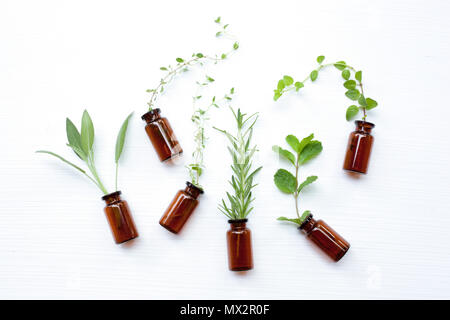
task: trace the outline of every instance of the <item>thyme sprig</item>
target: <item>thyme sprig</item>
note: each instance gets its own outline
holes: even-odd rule
[[[220,211],[231,220],[245,219],[253,209],[251,203],[255,200],[252,196],[252,189],[257,185],[252,182],[254,177],[262,168],[261,166],[252,172],[252,158],[257,150],[255,146],[251,146],[251,141],[253,133],[253,129],[258,117],[257,113],[247,117],[245,113],[242,113],[239,108],[236,112],[230,107],[236,121],[237,127],[237,132],[235,136],[224,130],[213,127],[217,130],[223,133],[228,139],[231,146],[227,146],[232,158],[233,162],[231,166],[233,173],[230,183],[234,191],[234,196],[227,192],[228,206],[223,198],[219,208]]]
[[[207,61],[213,61],[215,64],[226,59],[236,51],[239,47],[239,43],[232,34],[231,35],[228,31],[229,24],[223,24],[220,17],[219,17],[213,21],[221,28],[216,33],[216,37],[227,38],[233,41],[233,44],[231,49],[225,52],[218,54],[209,55],[201,53],[193,53],[190,58],[176,58],[176,65],[169,65],[160,67],[161,72],[162,71],[166,73],[160,80],[158,84],[155,88],[146,90],[151,94],[150,99],[148,103],[149,111],[151,111],[160,95],[164,92],[167,85],[172,82],[177,75],[181,73],[189,70],[189,68],[199,64],[202,65]]]
[[[215,81],[212,77],[206,75],[203,82],[196,81],[197,89],[196,94],[193,98],[193,107],[194,111],[191,119],[195,126],[194,137],[195,148],[192,154],[192,163],[187,166],[191,180],[191,183],[200,188],[199,179],[203,172],[204,168],[204,160],[203,155],[207,138],[205,134],[205,130],[208,120],[210,120],[209,113],[212,108],[219,108],[223,104],[227,104],[231,102],[235,91],[232,87],[228,93],[219,98],[213,96],[205,106],[198,106],[203,101],[204,97],[200,94],[201,90]]]
[[[290,76],[286,75],[277,83],[277,87],[274,91],[274,95],[273,99],[276,101],[285,93],[294,90],[298,92],[300,89],[304,87],[304,83],[310,80],[313,82],[317,79],[319,72],[326,67],[332,66],[341,71],[341,75],[344,80],[343,86],[348,90],[344,93],[350,100],[358,102],[358,105],[352,105],[347,108],[346,113],[346,118],[348,121],[357,116],[360,111],[363,113],[362,120],[365,121],[367,117],[367,111],[377,107],[378,103],[373,99],[365,96],[363,88],[362,77],[362,71],[359,71],[344,61],[339,61],[332,63],[322,64],[326,57],[322,56],[318,56],[316,60],[319,64],[317,68],[310,72],[310,74],[302,81],[298,81],[294,82],[294,79]],[[354,75],[354,80],[350,78]]]

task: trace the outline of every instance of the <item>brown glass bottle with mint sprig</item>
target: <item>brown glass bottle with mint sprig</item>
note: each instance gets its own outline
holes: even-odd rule
[[[161,117],[161,111],[158,107],[146,113],[141,117],[146,123],[145,129],[150,140],[153,146],[159,157],[160,161],[165,161],[173,158],[181,154],[183,151],[177,139],[169,122],[166,117]]]
[[[372,123],[360,120],[355,121],[356,127],[355,131],[350,134],[345,158],[343,168],[346,170],[366,174],[367,172],[374,138],[371,134],[371,130],[376,126]]]

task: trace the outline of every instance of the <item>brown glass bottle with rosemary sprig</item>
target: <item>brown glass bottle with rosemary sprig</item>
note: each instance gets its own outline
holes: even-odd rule
[[[223,133],[228,139],[230,143],[229,149],[232,159],[232,163],[231,167],[233,172],[230,182],[234,190],[234,194],[227,193],[227,202],[223,199],[219,205],[219,209],[229,220],[230,228],[227,232],[228,262],[230,271],[245,271],[254,269],[251,236],[251,231],[247,228],[248,216],[253,209],[252,204],[253,200],[252,191],[255,186],[253,179],[256,173],[260,171],[262,167],[252,170],[252,158],[256,151],[256,146],[251,146],[251,140],[253,132],[253,127],[257,119],[256,114],[247,117],[239,108],[236,112],[230,108],[236,121],[237,127],[237,132],[235,136],[224,130],[216,129]]]
[[[128,125],[131,113],[126,119],[122,125],[116,140],[115,157],[115,185],[116,191],[112,193],[108,193],[98,174],[95,164],[94,157],[94,127],[89,113],[85,110],[82,117],[81,134],[69,118],[66,119],[66,130],[68,141],[68,145],[81,160],[85,162],[90,172],[90,175],[83,169],[55,153],[42,150],[36,152],[41,153],[45,153],[54,156],[82,173],[102,191],[104,195],[102,198],[106,204],[104,211],[115,241],[118,244],[138,237],[138,233],[135,225],[127,202],[121,199],[121,191],[117,190],[119,160],[123,151]]]
[[[346,117],[347,121],[354,119],[358,114],[362,113],[362,118],[356,122],[356,130],[351,133],[349,139],[344,162],[343,169],[349,171],[366,174],[367,172],[374,138],[371,134],[371,130],[376,126],[372,123],[367,121],[368,111],[374,109],[379,104],[373,99],[365,96],[362,79],[362,71],[358,71],[344,61],[338,61],[334,63],[323,63],[325,56],[317,56],[318,67],[312,71],[303,81],[296,81],[291,77],[287,75],[277,82],[277,87],[274,91],[274,101],[278,100],[284,93],[291,91],[298,91],[304,87],[304,83],[310,80],[313,82],[317,79],[320,71],[325,68],[332,66],[339,70],[344,81],[343,85],[346,90],[345,95],[351,100],[355,102],[346,109]]]
[[[314,140],[314,135],[312,134],[300,141],[293,135],[287,135],[286,141],[294,151],[294,153],[275,145],[272,149],[282,158],[286,159],[296,168],[294,173],[284,169],[279,169],[274,176],[274,181],[279,190],[283,192],[294,196],[297,218],[293,218],[279,217],[278,220],[283,221],[288,221],[297,224],[300,230],[305,233],[307,237],[321,249],[333,260],[337,262],[343,257],[350,248],[350,244],[322,220],[315,221],[309,209],[300,214],[298,201],[301,191],[307,186],[311,184],[319,178],[316,176],[310,176],[300,183],[299,178],[299,167],[319,155],[323,149],[321,142]]]
[[[149,110],[141,117],[146,123],[145,130],[160,160],[165,161],[173,159],[182,154],[183,150],[167,118],[161,116],[161,112],[160,108],[154,108],[159,96],[165,91],[168,84],[172,82],[177,75],[187,71],[192,67],[196,65],[202,65],[207,61],[211,61],[215,63],[226,59],[239,48],[239,45],[228,32],[229,28],[229,24],[223,24],[220,17],[213,21],[221,28],[216,33],[217,37],[225,36],[233,40],[232,48],[228,51],[219,55],[208,55],[201,53],[193,53],[191,57],[184,59],[180,57],[176,58],[176,64],[161,67],[160,69],[165,73],[155,88],[146,90],[152,95],[148,103]]]

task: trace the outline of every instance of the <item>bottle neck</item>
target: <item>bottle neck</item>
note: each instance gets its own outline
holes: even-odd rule
[[[148,124],[153,122],[161,118],[160,112],[162,111],[158,108],[156,109],[154,109],[144,114],[141,118]]]
[[[107,205],[113,204],[113,203],[121,201],[121,196],[120,198],[121,192],[122,191],[117,191],[106,195],[102,197],[102,201],[103,199],[105,201]]]
[[[186,186],[187,185],[184,191],[188,194],[195,199],[197,199],[199,195],[204,193],[204,191],[200,188],[189,182],[186,182]]]
[[[312,214],[310,214],[302,224],[299,228],[302,231],[307,234],[309,234],[312,230],[316,224],[316,220],[314,219]]]
[[[241,230],[246,228],[246,222],[249,220],[247,219],[241,219],[237,220],[231,220],[227,221],[230,223],[231,230]]]
[[[369,122],[358,120],[356,122],[355,120],[356,127],[355,131],[360,132],[367,133],[365,134],[370,134],[372,130],[375,126],[375,124]]]

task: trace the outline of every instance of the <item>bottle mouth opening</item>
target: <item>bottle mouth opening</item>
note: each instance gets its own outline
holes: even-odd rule
[[[244,223],[248,222],[248,221],[247,217],[246,219],[232,219],[228,220],[228,223],[233,224]]]
[[[188,181],[186,183],[187,186],[196,190],[201,194],[205,193],[203,192],[205,191],[201,188],[195,185]]]
[[[302,230],[306,225],[313,217],[312,213],[311,215],[310,213],[307,218],[305,220],[298,228],[300,230]]]
[[[355,123],[357,125],[364,126],[362,127],[374,128],[375,126],[375,124],[373,123],[361,120],[356,120]]]
[[[158,108],[155,108],[141,116],[141,119],[145,121],[151,121],[153,117],[161,112],[162,111]]]
[[[110,193],[106,195],[105,195],[100,199],[104,200],[107,200],[108,198],[116,196],[121,195],[121,191],[117,190],[119,191],[112,192],[114,193]]]

